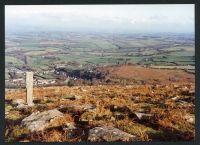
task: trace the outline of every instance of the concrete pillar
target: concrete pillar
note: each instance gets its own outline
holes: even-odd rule
[[[26,103],[31,106],[32,104],[33,106],[33,72],[26,72],[26,94],[27,92],[26,97]]]

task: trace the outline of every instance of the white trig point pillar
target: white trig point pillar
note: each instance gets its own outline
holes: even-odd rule
[[[33,72],[26,72],[26,102],[29,106],[33,105]]]

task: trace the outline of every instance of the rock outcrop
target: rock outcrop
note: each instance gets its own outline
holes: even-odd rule
[[[29,116],[23,119],[21,123],[21,126],[23,126],[27,128],[32,132],[37,131],[41,131],[45,129],[50,123],[51,122],[56,118],[59,117],[63,117],[63,113],[62,113],[56,109],[52,109],[54,110],[43,111],[45,112],[40,112],[38,111],[33,113]]]
[[[127,133],[116,128],[109,126],[103,126],[99,127],[96,127],[90,130],[89,129],[89,134],[88,141],[94,142],[103,141],[111,142],[114,141],[137,141],[137,137],[133,135]]]
[[[152,114],[148,114],[144,113],[134,112],[134,113],[139,120],[147,120],[151,118],[152,117],[154,116]]]

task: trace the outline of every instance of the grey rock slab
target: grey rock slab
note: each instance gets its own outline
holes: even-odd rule
[[[29,116],[23,119],[21,123],[21,126],[27,127],[31,132],[37,131],[41,131],[45,129],[53,120],[54,119],[58,117],[63,117],[63,113],[62,113],[56,109],[52,109],[54,110],[43,111],[45,112],[40,112],[38,111],[33,113]]]
[[[22,109],[27,109],[31,107],[28,105],[23,104],[19,104],[16,108],[21,110]]]
[[[13,100],[12,104],[16,105],[25,104],[25,101],[22,99],[15,99],[17,100]]]
[[[152,114],[148,114],[144,113],[134,112],[135,116],[136,115],[139,120],[149,119],[149,118],[153,116]]]
[[[136,141],[138,138],[135,136],[127,133],[116,128],[109,126],[103,126],[99,127],[96,127],[92,129],[89,130],[88,142],[89,141],[94,142],[105,141],[109,142],[116,141]]]

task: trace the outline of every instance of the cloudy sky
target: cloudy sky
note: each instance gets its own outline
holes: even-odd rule
[[[43,31],[48,30],[67,31],[74,31],[109,32],[113,33],[114,32],[125,33],[129,32],[133,33],[158,32],[182,32],[180,33],[194,32],[194,5],[190,4],[190,5],[183,4],[185,5],[59,5],[41,5],[13,6],[5,6],[5,19],[6,31]]]

